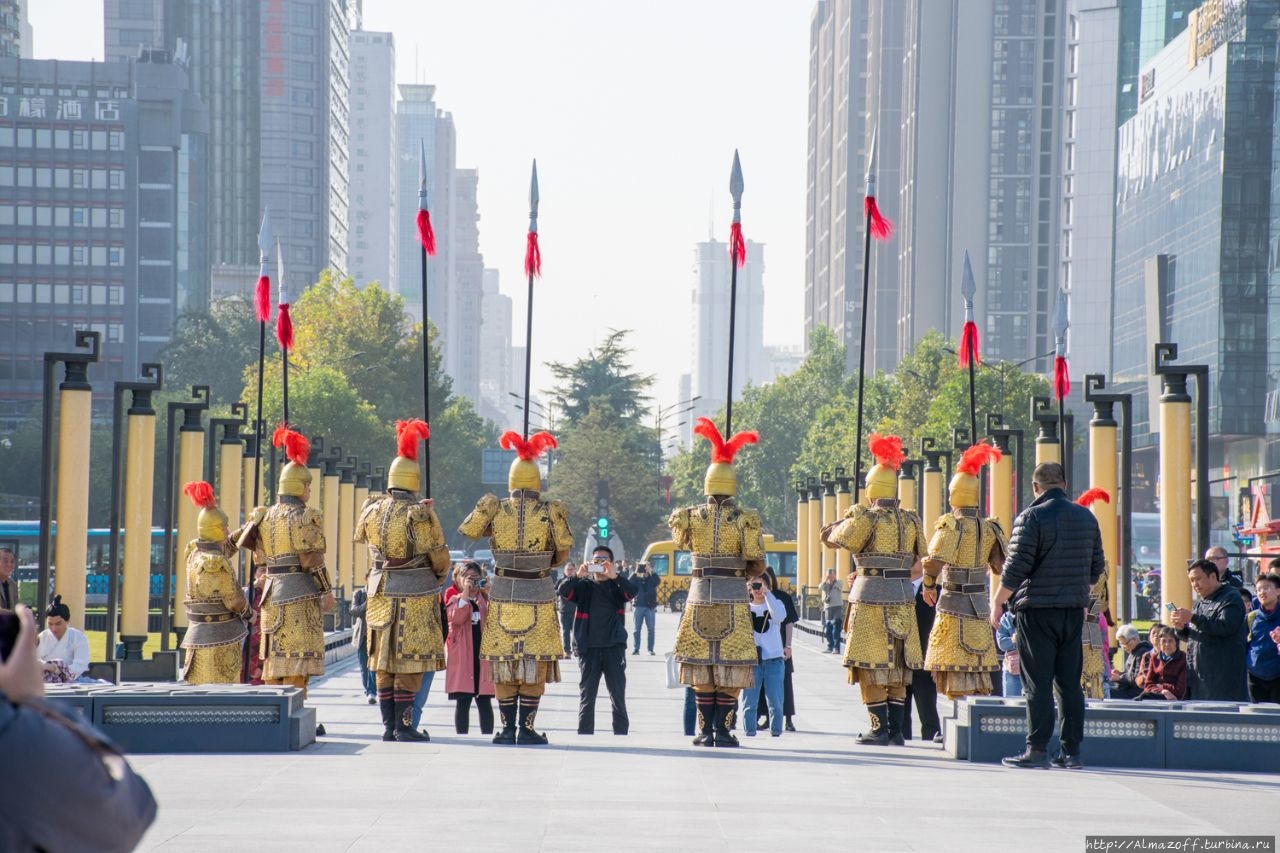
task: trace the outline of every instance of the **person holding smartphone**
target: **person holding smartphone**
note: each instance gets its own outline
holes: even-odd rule
[[[763,685],[769,712],[770,733],[774,737],[781,737],[783,724],[783,703],[784,647],[781,629],[787,615],[785,605],[773,594],[768,573],[747,582],[754,640],[758,659],[754,672],[755,684]],[[757,710],[759,690],[749,689],[744,692],[743,723],[746,736],[755,737],[757,730]]]
[[[613,552],[606,546],[599,546],[593,552],[591,562],[580,566],[574,577],[565,579],[558,590],[561,597],[576,605],[578,614],[574,627],[574,639],[581,665],[578,735],[594,734],[595,706],[600,680],[604,677],[611,703],[614,735],[628,735],[629,721],[625,700],[625,651],[627,636],[624,619],[625,604],[635,596],[635,587],[629,579],[619,575],[613,562]]]
[[[482,640],[483,621],[488,609],[488,599],[481,565],[469,560],[461,568],[458,581],[461,589],[447,604],[448,626],[446,684],[449,699],[455,701],[455,730],[457,734],[468,734],[470,709],[473,698],[476,704],[482,734],[492,734],[494,726],[492,699],[495,692],[490,662],[480,659],[479,652]]]

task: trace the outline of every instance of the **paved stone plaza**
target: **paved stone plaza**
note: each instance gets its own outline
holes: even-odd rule
[[[496,747],[472,725],[472,735],[456,737],[441,675],[427,707],[430,744],[382,743],[377,709],[363,702],[353,658],[311,689],[311,698],[329,735],[300,753],[277,755],[137,756],[133,764],[150,781],[160,803],[159,817],[139,849],[171,851],[367,851],[400,850],[530,851],[913,850],[992,850],[1082,851],[1086,834],[1276,835],[1280,825],[1280,776],[1162,771],[1016,771],[949,760],[939,746],[914,741],[901,748],[857,747],[850,737],[868,724],[835,656],[823,654],[815,638],[796,634],[797,734],[744,738],[739,750],[694,749],[681,731],[682,693],[666,689],[662,650],[669,647],[677,617],[659,614],[658,656],[628,657],[629,737],[609,734],[608,703],[602,683],[595,736],[576,735],[577,666],[564,664],[565,682],[550,687],[537,721],[553,741],[550,747]]]

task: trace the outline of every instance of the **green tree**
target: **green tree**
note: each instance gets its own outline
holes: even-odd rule
[[[247,365],[253,364],[256,370],[259,338],[259,325],[254,318],[251,307],[244,299],[235,298],[216,301],[207,313],[192,314],[179,318],[172,341],[158,354],[163,365],[165,388],[183,390],[197,384],[209,384],[213,399],[230,403],[240,399],[241,377]],[[274,336],[268,329],[269,352],[275,352]]]
[[[456,528],[488,489],[481,485],[481,459],[483,450],[496,446],[498,431],[492,424],[483,420],[465,398],[453,397],[439,415],[433,416],[431,426],[432,491],[438,516],[450,541],[460,542]],[[388,449],[386,464],[390,464],[391,456]]]
[[[558,383],[552,391],[552,400],[570,424],[576,424],[585,417],[596,400],[603,400],[614,418],[625,420],[637,419],[645,409],[650,399],[647,392],[654,382],[654,376],[635,372],[630,363],[631,349],[624,344],[628,330],[613,330],[600,345],[572,364],[553,362],[547,364]]]

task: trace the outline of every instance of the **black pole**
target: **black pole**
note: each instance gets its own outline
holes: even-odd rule
[[[975,342],[970,339],[968,358],[969,386],[969,395],[971,418],[970,435],[971,441],[976,443],[978,439],[976,408],[976,366],[977,356]]]
[[[260,489],[261,485],[261,464],[263,433],[263,396],[265,361],[266,322],[261,320],[260,325],[257,394],[257,411],[255,423],[255,443],[253,498],[254,507],[261,505]]]
[[[530,433],[531,362],[532,324],[534,286],[534,276],[531,270],[528,277],[527,314],[524,395],[523,430],[523,436],[527,440]]]
[[[734,393],[733,384],[735,342],[736,320],[736,305],[737,277],[738,264],[731,247],[730,256],[731,278],[730,306],[729,317],[728,359],[725,428],[725,439],[732,437],[732,406]]]
[[[288,357],[288,348],[282,345],[281,347],[282,361],[282,395],[283,423],[287,425],[291,422],[289,420],[288,383],[289,364]]]
[[[864,252],[864,261],[861,309],[861,327],[859,345],[859,379],[856,415],[856,446],[853,482],[854,486],[854,501],[858,502],[862,479],[862,459],[865,367],[865,359],[869,287],[871,235],[871,219],[869,211],[865,217]]]
[[[429,377],[430,355],[429,329],[427,253],[425,246],[421,246],[421,283],[422,299],[423,383],[424,422],[430,423],[430,381]],[[432,494],[431,485],[430,440],[425,442],[423,457],[423,476],[424,498],[430,498]]]

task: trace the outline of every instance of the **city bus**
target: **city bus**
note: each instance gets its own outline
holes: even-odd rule
[[[29,585],[33,591],[38,580],[39,550],[39,520],[0,520],[0,548],[8,548],[15,554],[17,567],[15,576],[20,585]],[[87,535],[86,602],[89,606],[105,604],[107,597],[110,528],[90,528]],[[164,528],[153,527],[151,533],[150,576],[151,595],[159,596],[162,590]],[[119,557],[123,561],[124,530],[122,530]],[[56,525],[55,521],[50,545],[56,541]]]
[[[673,542],[667,540],[651,543],[647,546],[641,559],[660,580],[658,595],[659,605],[667,604],[674,613],[682,611],[687,597],[692,575],[692,556],[690,551],[676,549]],[[772,535],[764,534],[766,564],[772,568],[782,588],[789,591],[794,588],[797,572],[796,541],[776,541]]]

